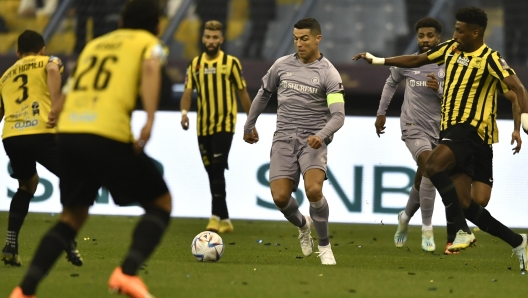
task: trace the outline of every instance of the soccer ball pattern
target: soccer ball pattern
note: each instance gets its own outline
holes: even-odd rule
[[[216,233],[208,231],[204,231],[195,236],[192,242],[191,247],[191,251],[196,260],[203,262],[215,262],[219,260],[223,254],[224,250],[224,244],[222,238]]]

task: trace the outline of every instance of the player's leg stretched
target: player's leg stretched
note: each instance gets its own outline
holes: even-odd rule
[[[6,265],[17,266],[21,265],[18,253],[18,236],[25,219],[28,213],[30,202],[33,197],[37,187],[39,179],[38,175],[36,172],[30,179],[24,180],[19,180],[19,187],[12,199],[9,212],[7,237],[5,246],[2,250],[2,260]]]
[[[112,274],[109,281],[109,289],[113,292],[117,292],[128,295],[131,297],[142,297],[146,298],[153,297],[148,292],[147,288],[141,280],[136,275],[140,267],[151,254],[159,243],[170,221],[170,215],[172,208],[172,201],[170,193],[166,192],[155,200],[152,204],[144,205],[145,213],[137,224],[133,233],[132,244],[121,266],[116,268]]]
[[[420,205],[422,217],[422,249],[426,251],[434,251],[436,247],[435,245],[434,238],[432,223],[432,217],[434,209],[434,205],[436,193],[436,190],[429,178],[422,177],[420,188]]]
[[[21,291],[24,295],[29,296],[34,295],[37,287],[41,280],[46,276],[48,272],[64,250],[66,245],[74,240],[77,233],[88,217],[88,206],[84,207],[65,207],[61,215],[59,222],[46,233],[42,239],[39,245],[28,269],[22,281],[19,286],[14,292]]]
[[[329,211],[328,203],[322,192],[322,186],[326,173],[320,169],[316,168],[313,168],[306,171],[304,175],[305,186],[306,194],[310,202],[310,207],[309,209],[311,218],[318,237],[318,251],[317,253],[320,258],[323,265],[335,265],[336,263],[329,240],[329,231],[328,227]]]
[[[299,238],[302,251],[305,256],[310,256],[313,252],[313,240],[311,234],[311,225],[312,221],[310,217],[302,215],[299,209],[299,205],[296,199],[291,196],[292,191],[295,181],[286,178],[282,178],[270,181],[270,188],[274,202],[278,209],[284,216],[287,220],[299,229]]]

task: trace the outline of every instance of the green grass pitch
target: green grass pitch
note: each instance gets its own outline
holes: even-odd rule
[[[337,266],[323,266],[315,255],[303,258],[297,238],[297,229],[286,222],[275,222],[240,220],[234,220],[235,233],[222,235],[225,245],[225,252],[219,263],[199,263],[191,255],[190,245],[193,237],[204,229],[208,220],[174,218],[160,246],[146,264],[140,275],[156,297],[408,297],[524,297],[528,291],[528,276],[520,274],[518,261],[507,244],[482,232],[476,232],[477,247],[469,249],[456,256],[443,256],[445,233],[444,227],[435,227],[437,250],[434,254],[421,251],[420,244],[421,238],[420,227],[411,227],[406,247],[399,249],[394,247],[393,240],[394,226],[385,225],[331,224],[330,229],[334,253],[337,261]],[[85,263],[81,268],[74,267],[61,258],[39,288],[37,297],[112,297],[107,291],[107,281],[111,272],[121,261],[128,247],[132,229],[138,218],[122,216],[92,216],[78,236],[79,247]],[[58,218],[46,214],[29,214],[20,236],[20,252],[24,267],[14,268],[0,265],[0,297],[6,297],[22,278],[37,244],[43,234]],[[0,213],[0,240],[4,240],[7,221],[7,213]]]

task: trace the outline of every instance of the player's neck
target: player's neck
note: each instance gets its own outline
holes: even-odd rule
[[[22,59],[29,56],[36,56],[39,54],[35,53],[26,53],[21,55],[20,54],[19,59]]]
[[[314,55],[306,59],[299,58],[304,64],[308,64],[312,63],[321,58],[321,54],[318,50]]]
[[[207,61],[208,60],[214,60],[219,57],[222,51],[220,50],[218,50],[214,55],[210,55],[206,53],[205,53]]]
[[[463,51],[467,53],[472,53],[476,51],[481,48],[484,44],[484,41],[483,40],[481,41],[476,42],[473,46],[469,47],[467,50]]]

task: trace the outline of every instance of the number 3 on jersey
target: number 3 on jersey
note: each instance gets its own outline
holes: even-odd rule
[[[20,104],[26,100],[27,100],[28,96],[29,96],[28,91],[27,85],[28,81],[28,78],[26,74],[23,74],[16,76],[13,81],[16,82],[20,80],[22,81],[22,83],[19,87],[22,91],[22,98],[20,98],[16,99],[16,103],[19,104]]]
[[[97,71],[93,83],[92,88],[99,91],[103,90],[107,87],[112,75],[111,71],[104,67],[109,63],[115,64],[118,60],[117,56],[111,55],[101,58],[94,56],[90,56],[86,59],[90,60],[88,67],[81,71],[77,77],[73,89],[76,90],[80,90],[82,91],[87,89],[86,83],[81,82],[84,76],[97,67]]]

